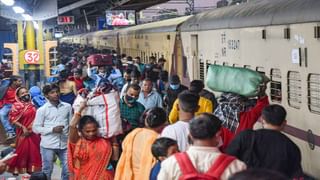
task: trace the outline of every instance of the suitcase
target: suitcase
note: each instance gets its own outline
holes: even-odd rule
[[[96,66],[111,66],[112,64],[112,55],[96,54],[92,54],[94,55],[90,55],[87,59],[87,61],[91,64],[89,65]]]

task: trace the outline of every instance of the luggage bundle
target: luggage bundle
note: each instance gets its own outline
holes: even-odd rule
[[[210,65],[207,74],[206,84],[211,90],[221,92],[229,92],[238,94],[244,96],[248,97],[252,97],[258,95],[259,91],[259,86],[263,84],[269,80],[266,76],[258,72],[248,69],[244,68],[224,66],[218,65]]]
[[[99,54],[94,54],[89,56],[88,55],[87,61],[91,64],[89,65],[96,66],[111,66],[113,64],[112,61],[112,55],[108,54],[109,55]]]
[[[99,131],[101,136],[105,138],[110,138],[117,135],[122,134],[122,122],[120,117],[119,98],[118,92],[112,90],[109,94],[104,94],[90,98],[87,102],[87,106],[85,110],[83,111],[83,115],[89,115],[94,117],[98,122],[100,126]],[[81,95],[78,95],[73,105],[74,111],[77,112],[80,106],[80,103],[85,100],[84,99]]]

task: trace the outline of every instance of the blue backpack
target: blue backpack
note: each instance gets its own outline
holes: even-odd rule
[[[45,104],[46,103],[46,99],[45,98],[41,93],[41,89],[37,86],[34,86],[30,88],[29,92],[32,98],[32,103],[36,106],[34,107],[38,108]]]
[[[36,96],[32,98],[32,102],[36,107],[37,109],[42,106],[46,103],[46,100],[44,96],[40,95],[39,95],[37,96]]]

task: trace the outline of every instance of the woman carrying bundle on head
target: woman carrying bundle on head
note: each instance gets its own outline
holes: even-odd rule
[[[94,117],[86,115],[85,116],[81,116],[82,111],[86,108],[86,101],[82,102],[78,111],[74,115],[71,122],[70,127],[69,135],[68,152],[68,163],[70,174],[70,179],[73,180],[91,179],[98,180],[113,180],[113,172],[106,169],[109,163],[112,153],[112,148],[111,144],[109,140],[98,136],[98,132],[99,124]]]

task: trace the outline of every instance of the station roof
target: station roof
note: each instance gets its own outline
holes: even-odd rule
[[[249,3],[241,4],[236,6],[232,6],[221,8],[214,10],[210,10],[196,15],[186,21],[181,27],[182,31],[202,31],[214,29],[226,29],[235,28],[267,26],[273,25],[288,24],[304,23],[309,22],[319,22],[320,18],[320,0],[290,0],[292,1],[284,0],[261,0],[259,1],[253,1]]]
[[[76,19],[83,18],[83,10],[85,10],[87,16],[100,16],[104,14],[106,10],[132,10],[139,11],[146,8],[159,4],[164,3],[170,0],[15,0],[16,3],[28,11],[36,21],[38,19],[44,20],[49,19],[55,17],[59,15],[72,15],[76,17]],[[18,19],[10,7],[4,7],[0,2],[0,12],[6,10],[6,12],[0,13],[3,17],[9,18]]]
[[[164,3],[170,1],[168,0],[123,0],[118,3],[117,4],[113,9],[118,10],[134,10],[139,11],[146,8],[159,4]]]

